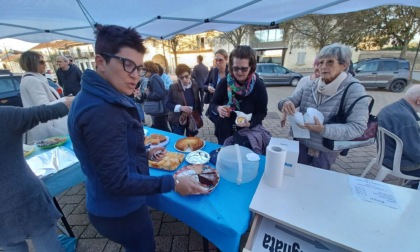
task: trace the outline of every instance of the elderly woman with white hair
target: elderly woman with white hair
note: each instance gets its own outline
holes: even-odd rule
[[[341,151],[333,151],[323,146],[323,138],[335,140],[350,140],[361,136],[367,127],[368,117],[368,99],[362,99],[357,102],[347,118],[346,123],[329,123],[332,117],[337,115],[342,97],[345,89],[351,84],[345,97],[344,107],[346,111],[356,99],[366,94],[365,90],[358,80],[348,73],[351,59],[351,51],[349,47],[344,45],[335,43],[322,48],[318,56],[319,61],[318,66],[320,73],[320,77],[291,96],[278,102],[278,109],[288,115],[294,115],[296,106],[300,108],[300,112],[305,113],[308,108],[314,108],[320,111],[324,117],[324,123],[320,122],[319,118],[314,118],[315,123],[302,126],[310,131],[310,139],[299,139],[299,163],[313,166],[329,170]]]

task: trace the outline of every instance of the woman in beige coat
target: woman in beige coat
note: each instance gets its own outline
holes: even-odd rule
[[[22,54],[19,62],[21,67],[26,73],[22,76],[20,87],[22,102],[24,107],[30,107],[45,104],[51,104],[56,103],[60,96],[55,89],[49,86],[47,78],[43,74],[46,69],[46,63],[44,60],[42,55],[36,52],[31,51],[27,51]],[[55,136],[66,135],[68,134],[67,123],[67,116],[54,120],[53,120],[40,124],[31,130],[31,135],[33,140],[36,141]]]

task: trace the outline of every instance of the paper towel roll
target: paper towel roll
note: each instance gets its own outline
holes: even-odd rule
[[[266,154],[266,159],[264,175],[264,180],[269,186],[277,187],[281,186],[283,177],[285,160],[287,151],[285,148],[276,145],[272,145],[267,147]]]

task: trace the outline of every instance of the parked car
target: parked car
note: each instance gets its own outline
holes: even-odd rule
[[[20,82],[21,76],[19,75],[14,75],[8,70],[0,70],[0,106],[18,106],[23,107],[20,94]]]
[[[354,69],[355,73],[355,77],[366,87],[388,88],[392,92],[402,92],[411,81],[410,70],[410,64],[408,60],[401,58],[371,58],[365,59],[353,64]]]
[[[278,64],[272,63],[257,63],[257,67],[256,72],[260,78],[264,80],[265,85],[287,85],[296,86],[300,79],[303,77],[302,74],[294,72]]]
[[[23,106],[20,93],[20,83],[22,75],[12,73],[8,70],[0,70],[0,106],[18,106],[22,107]],[[63,90],[59,85],[48,79],[49,85],[55,89],[59,93],[62,98],[63,95]]]

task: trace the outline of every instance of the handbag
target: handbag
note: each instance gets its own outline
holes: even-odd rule
[[[367,128],[361,136],[351,140],[333,140],[326,138],[323,139],[323,145],[327,148],[331,150],[341,150],[340,155],[345,156],[347,155],[350,148],[353,148],[367,146],[373,144],[375,141],[378,126],[378,122],[377,117],[371,114],[374,103],[373,97],[369,95],[365,95],[358,98],[351,104],[347,112],[344,112],[344,101],[348,88],[354,83],[350,83],[346,88],[344,92],[341,100],[339,109],[338,114],[330,119],[330,123],[346,123],[347,118],[353,108],[359,100],[369,97],[371,101],[369,105],[369,116],[368,121]]]
[[[164,98],[158,101],[150,100],[148,100],[144,101],[144,105],[143,109],[145,114],[147,114],[151,116],[157,116],[164,115],[166,112],[166,107],[165,107],[167,96],[166,90],[163,85],[163,81],[162,83],[158,82],[160,85],[160,87],[164,94]],[[151,79],[155,76],[153,76],[150,79]],[[149,81],[150,84],[150,80]]]
[[[194,110],[193,111],[192,113],[188,115],[188,130],[191,132],[195,132],[202,127],[203,127],[203,121],[199,112]],[[183,99],[185,106],[189,106],[188,105],[186,101],[184,93],[181,90],[180,94]],[[180,123],[181,125],[185,125],[186,124],[181,124],[181,118],[183,114],[187,114],[186,113],[182,113],[180,119]]]
[[[143,108],[145,113],[152,116],[156,116],[163,115],[165,112],[165,108],[162,100],[156,101],[150,101],[148,100],[144,102],[144,108]]]

